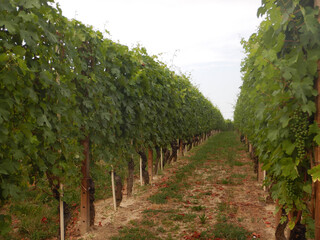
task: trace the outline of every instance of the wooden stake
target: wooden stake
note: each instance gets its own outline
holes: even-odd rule
[[[282,214],[282,209],[281,209],[279,204],[279,200],[277,198],[276,203],[276,207],[279,207],[280,208],[278,212],[276,213],[275,218],[275,226],[277,229],[278,224],[279,225]]]
[[[263,174],[263,182],[266,178],[266,171],[264,169]],[[263,188],[265,192],[266,190],[266,186],[264,184]]]
[[[315,239],[320,239],[320,182],[316,181],[314,184],[315,196]],[[316,111],[315,120],[317,123],[319,127],[320,125],[320,60],[318,60],[317,67],[318,74],[318,78],[316,82],[316,86],[315,86],[318,93],[317,97],[316,98]],[[320,147],[316,146],[314,151],[315,157],[315,166],[319,165],[320,163]],[[319,7],[320,9],[320,0],[315,0],[314,3],[315,7]],[[318,15],[318,21],[320,24],[320,12]]]
[[[320,239],[320,182],[317,180],[318,181],[314,182],[315,200],[315,239]],[[320,147],[318,146],[316,146],[314,151],[315,161],[315,166],[319,165],[320,163]],[[319,95],[317,96],[316,108],[317,106],[316,119],[316,123],[317,121],[319,128],[320,126],[320,105],[319,101],[320,99]],[[317,83],[317,87],[318,93],[320,95],[320,79],[318,79]],[[320,62],[318,62],[318,74],[320,74],[319,69],[320,71]]]
[[[116,202],[115,187],[114,172],[113,166],[112,165],[111,175],[112,189],[113,199],[114,211],[118,210],[117,209]]]
[[[177,157],[181,156],[180,155],[179,147],[180,147],[179,143],[180,145],[179,140],[178,138],[177,141],[176,141],[178,145],[177,153]]]
[[[184,156],[183,146],[183,142],[181,138],[179,144],[180,155],[183,156]]]
[[[142,159],[140,155],[140,182],[141,186],[143,186],[143,182],[142,169]]]
[[[89,165],[90,161],[89,156],[90,152],[89,151],[89,137],[87,136],[82,142],[82,144],[84,148],[84,157],[85,157],[82,163],[82,167],[81,170],[83,177],[81,184],[81,200],[80,217],[81,221],[80,226],[80,230],[81,234],[84,234],[89,231],[90,223],[90,211],[89,190],[89,176],[90,178],[89,171]]]
[[[160,169],[163,170],[163,155],[162,146],[160,149]]]
[[[253,147],[252,149],[252,145],[253,144],[249,143],[249,153],[252,153],[252,151]]]
[[[60,239],[63,240],[65,239],[64,232],[65,232],[64,225],[64,214],[63,197],[63,185],[64,184],[60,183]]]
[[[149,148],[148,151],[148,171],[150,182],[150,184],[152,184],[153,176],[153,152],[152,148]]]
[[[262,162],[261,164],[259,160],[258,163],[258,180],[259,182],[263,181],[263,177],[262,166]]]

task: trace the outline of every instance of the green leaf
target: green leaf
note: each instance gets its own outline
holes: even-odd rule
[[[295,225],[295,221],[293,220],[296,218],[292,219],[291,220],[288,225],[289,229],[292,230],[293,229]]]
[[[45,125],[51,129],[52,127],[46,116],[47,115],[42,114],[44,115],[41,115],[41,116],[37,118],[37,122],[39,126],[43,126]]]
[[[318,144],[319,147],[320,145],[320,133],[316,135],[313,140]]]
[[[9,174],[5,169],[1,167],[0,170],[0,174],[6,175],[10,175]],[[1,165],[0,164],[0,166],[1,166]]]
[[[42,71],[40,74],[40,79],[42,83],[45,88],[49,87],[53,82],[53,78],[51,73],[47,71]]]
[[[285,71],[282,76],[283,76],[284,79],[289,80],[292,78],[292,75],[290,71]]]
[[[13,157],[18,160],[20,160],[24,158],[25,156],[24,152],[23,151],[19,149],[15,149],[14,154],[13,152]]]
[[[14,198],[17,198],[18,196],[19,191],[20,193],[18,186],[14,184],[6,182],[2,182],[1,186],[2,190],[2,195],[5,199],[9,197],[10,196]]]
[[[12,21],[2,20],[0,20],[0,26],[3,26],[4,25],[6,29],[7,29],[10,34],[15,34],[17,29],[18,29],[18,25]]]
[[[265,105],[262,103],[260,103],[257,108],[257,117],[258,119],[262,119],[263,118],[263,114],[265,110]]]
[[[280,121],[282,125],[283,128],[287,127],[290,120],[289,116],[287,114],[283,114],[280,119]]]
[[[29,22],[34,22],[34,23],[38,22],[38,17],[33,13],[27,13],[23,11],[24,12],[19,12],[18,16],[22,18],[24,20],[22,21]]]
[[[265,14],[267,9],[264,7],[259,7],[257,12],[257,16],[258,18],[264,15]]]
[[[309,125],[309,135],[316,134],[320,134],[320,128],[319,128],[317,123],[314,121],[313,124]]]
[[[8,120],[10,116],[10,111],[6,110],[8,109],[2,108],[2,106],[0,106],[0,118],[5,119],[3,120]]]
[[[303,187],[303,191],[309,194],[312,194],[312,186],[308,183],[306,184],[304,184]]]
[[[270,130],[268,134],[268,139],[271,141],[277,140],[276,139],[279,132],[279,130],[275,129],[274,130]]]
[[[26,51],[23,47],[19,46],[16,46],[12,48],[12,51],[17,55],[24,56],[26,52]]]
[[[33,90],[35,89],[29,88],[25,89],[28,91],[28,95],[32,100],[33,102],[37,103],[38,101],[38,97],[35,91]]]
[[[119,69],[117,68],[112,68],[111,71],[111,73],[117,77],[120,77],[121,75],[121,73]]]
[[[308,170],[308,175],[309,173],[312,177],[313,182],[320,181],[320,165],[318,165],[314,167],[313,168]]]
[[[314,102],[310,101],[308,101],[307,104],[302,105],[302,107],[301,107],[303,112],[306,112],[310,115],[312,115],[312,113],[316,112],[316,107]]]
[[[6,53],[2,53],[1,55],[0,53],[0,62],[3,63],[7,61],[8,61],[9,57],[10,56]]]
[[[23,0],[22,2],[21,0],[21,4],[24,8],[28,9],[31,8],[40,8],[41,6],[39,0]]]
[[[286,216],[282,216],[280,219],[280,223],[282,224],[287,221],[287,217]]]
[[[28,31],[23,29],[19,29],[20,34],[22,39],[24,39],[27,45],[34,47],[36,46],[36,43],[40,41],[39,36],[38,38],[38,33],[30,30]]]
[[[17,58],[17,61],[21,70],[24,75],[25,75],[28,70],[29,70],[26,63],[23,59],[19,58]]]
[[[280,159],[280,161],[281,166],[282,176],[287,177],[289,177],[293,179],[298,176],[298,171],[295,163],[292,158],[284,158]]]
[[[295,148],[295,144],[294,144],[290,141],[289,140],[284,140],[286,141],[283,141],[282,145],[282,149],[287,153],[285,154],[291,155]]]

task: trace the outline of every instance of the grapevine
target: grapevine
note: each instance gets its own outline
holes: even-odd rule
[[[80,168],[84,158],[82,142],[87,139],[90,143],[90,155],[93,161],[102,161],[108,166],[113,165],[117,170],[127,166],[128,160],[133,152],[138,152],[147,148],[165,147],[178,138],[187,141],[195,136],[209,133],[210,131],[224,128],[224,120],[220,111],[193,86],[186,75],[178,75],[154,57],[149,55],[146,49],[140,46],[132,49],[104,37],[102,33],[76,20],[69,20],[62,15],[61,9],[50,0],[14,1],[0,1],[0,171],[0,206],[4,205],[12,198],[23,199],[23,194],[30,184],[36,184],[38,178],[48,179],[49,186],[56,197],[58,183],[64,183],[67,192],[68,185],[79,184],[81,175]],[[8,216],[0,215],[0,233],[8,232]]]
[[[315,118],[316,109],[315,99],[318,93],[314,86],[318,77],[317,68],[317,62],[319,58],[320,43],[319,39],[320,33],[320,25],[317,18],[320,10],[314,6],[314,1],[300,1],[288,0],[284,1],[272,0],[264,0],[258,11],[258,16],[264,17],[257,32],[251,35],[249,39],[241,41],[247,55],[242,63],[243,83],[234,114],[235,126],[246,136],[253,145],[267,175],[268,181],[273,199],[279,203],[280,212],[282,208],[288,216],[293,215],[300,216],[298,220],[289,219],[289,225],[292,230],[297,222],[305,224],[307,229],[307,237],[312,237],[314,228],[312,216],[313,209],[308,205],[312,201],[312,180],[316,180],[319,173],[319,168],[310,169],[315,165],[312,153],[313,147],[320,144],[319,137],[319,130],[317,123],[311,120]],[[302,212],[302,216],[296,212]]]

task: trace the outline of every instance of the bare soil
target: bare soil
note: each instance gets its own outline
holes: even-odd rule
[[[274,239],[275,226],[274,222],[275,218],[274,215],[275,205],[266,201],[268,193],[263,190],[262,183],[257,181],[257,177],[253,170],[253,164],[247,153],[243,150],[238,150],[236,157],[237,165],[227,165],[225,159],[207,159],[203,165],[197,168],[187,180],[189,187],[182,190],[183,201],[178,201],[173,198],[169,198],[167,204],[153,204],[147,199],[152,195],[159,191],[176,171],[188,162],[187,157],[179,157],[177,162],[165,168],[163,174],[155,176],[151,186],[139,186],[139,179],[135,179],[133,194],[131,198],[124,197],[120,208],[115,212],[113,209],[112,198],[95,202],[96,216],[95,221],[95,225],[85,236],[80,236],[77,225],[71,230],[72,234],[69,239],[80,239],[87,240],[91,239],[102,240],[108,239],[119,234],[119,230],[137,224],[141,225],[146,218],[149,223],[155,223],[149,226],[149,230],[156,234],[160,239],[169,239],[168,236],[172,239],[197,239],[202,231],[207,230],[217,222],[219,218],[217,208],[223,204],[229,208],[225,211],[228,223],[233,223],[246,229],[250,232],[248,239],[259,239],[270,240]],[[192,221],[179,221],[160,214],[149,214],[143,213],[146,209],[157,210],[168,210],[182,216],[189,215],[187,216],[197,215]],[[205,218],[205,222],[201,222],[201,216]],[[198,212],[194,210],[200,208]]]

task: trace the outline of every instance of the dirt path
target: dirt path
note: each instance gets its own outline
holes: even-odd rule
[[[183,157],[165,169],[164,174],[154,177],[153,186],[138,186],[138,180],[134,187],[134,196],[130,198],[124,198],[118,211],[114,213],[111,199],[102,200],[95,203],[96,211],[95,227],[89,233],[84,236],[72,239],[81,239],[85,240],[92,239],[102,240],[109,239],[113,236],[119,236],[115,239],[232,239],[232,235],[238,237],[233,239],[260,239],[270,240],[274,239],[274,204],[269,204],[265,201],[267,194],[262,188],[261,183],[256,182],[256,175],[253,171],[253,164],[239,143],[234,146],[216,148],[214,152],[208,152],[206,159],[181,183],[184,187],[178,190],[181,195],[180,200],[178,196],[167,197],[167,204],[154,204],[147,198],[159,192],[159,189],[168,187],[167,184],[181,168],[191,162],[190,157],[203,150],[201,146],[187,154],[187,158]],[[246,237],[241,238],[241,234]],[[120,236],[118,231],[122,232]]]

